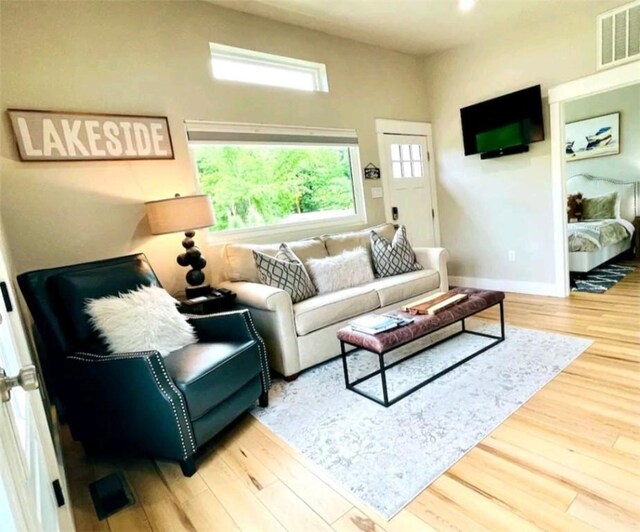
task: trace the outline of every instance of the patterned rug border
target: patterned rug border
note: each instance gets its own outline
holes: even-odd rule
[[[563,334],[543,329],[526,328],[506,325],[507,339],[510,331],[529,331],[559,337],[572,338],[576,340],[581,340],[586,343],[583,348],[563,364],[559,365],[560,369],[554,375],[539,386],[524,399],[522,403],[492,426],[483,436],[474,443],[456,459],[438,471],[437,475],[414,492],[398,509],[387,515],[363,499],[348,486],[334,476],[326,467],[318,463],[296,444],[260,419],[259,409],[255,409],[250,412],[253,417],[293,448],[311,464],[313,468],[321,471],[321,480],[328,483],[332,489],[336,489],[332,485],[337,486],[337,491],[345,491],[358,501],[359,505],[366,507],[371,512],[388,522],[411,503],[421,493],[474,449],[486,438],[518,411],[584,353],[593,345],[594,340],[582,336],[567,334]],[[481,318],[473,318],[473,322],[482,324],[490,328],[498,327],[497,322]],[[321,366],[339,363],[341,357],[337,356],[319,365]],[[356,394],[352,394],[354,398],[364,399]]]

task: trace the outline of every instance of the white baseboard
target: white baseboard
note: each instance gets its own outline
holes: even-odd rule
[[[535,295],[554,296],[563,297],[558,292],[558,288],[555,283],[548,283],[526,282],[507,280],[454,276],[449,276],[449,284],[452,286],[458,286],[476,288],[490,290],[495,290]]]

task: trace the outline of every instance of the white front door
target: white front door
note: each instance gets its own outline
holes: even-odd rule
[[[37,388],[37,378],[33,367],[26,336],[22,326],[8,272],[0,229],[0,288],[2,292],[0,301],[0,531],[45,531],[74,530],[64,483],[59,473],[52,439],[49,430],[42,399]],[[21,376],[21,385],[17,383],[9,391],[7,378]]]
[[[384,181],[386,221],[405,225],[412,246],[435,246],[439,244],[435,224],[436,213],[433,195],[429,160],[428,137],[419,135],[405,135],[384,133],[381,137],[380,147],[381,151],[382,176]]]

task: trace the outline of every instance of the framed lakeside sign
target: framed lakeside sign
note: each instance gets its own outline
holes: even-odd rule
[[[86,161],[169,159],[175,158],[167,118],[156,116],[115,115],[30,110],[8,109],[21,160],[26,161]]]

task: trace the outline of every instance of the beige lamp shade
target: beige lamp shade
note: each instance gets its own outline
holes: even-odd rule
[[[162,234],[185,231],[208,227],[215,225],[215,219],[210,198],[205,195],[195,195],[191,196],[177,196],[173,198],[147,202],[145,204],[152,234]]]

